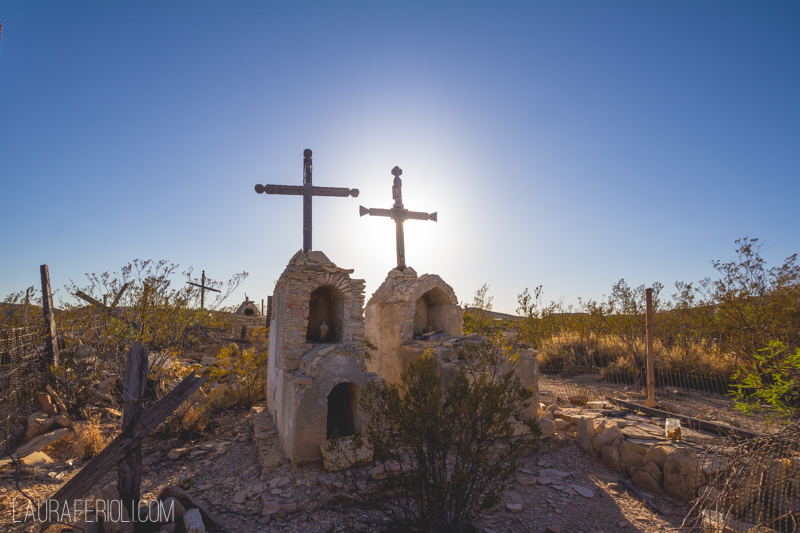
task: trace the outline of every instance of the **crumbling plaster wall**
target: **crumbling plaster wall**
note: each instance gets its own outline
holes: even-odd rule
[[[441,308],[437,310],[437,329],[448,336],[461,336],[463,321],[462,312],[453,289],[437,275],[426,274],[419,277],[412,268],[406,267],[402,272],[394,268],[372,296],[367,304],[365,314],[366,338],[377,348],[367,363],[368,370],[376,373],[388,382],[399,382],[401,373],[418,354],[415,349],[406,349],[405,346],[414,343],[414,322],[417,309],[417,301],[430,291],[435,290],[435,295]]]
[[[312,251],[307,254],[300,251],[293,257],[277,282],[273,297],[273,312],[269,342],[267,401],[285,452],[291,461],[296,464],[321,460],[320,446],[326,439],[327,396],[334,387],[341,382],[353,382],[361,389],[370,381],[379,381],[375,374],[369,374],[364,364],[364,280],[350,279],[351,270],[338,268],[322,252]],[[341,337],[335,344],[306,342],[309,317],[309,305],[311,293],[321,286],[332,286],[343,298]]]

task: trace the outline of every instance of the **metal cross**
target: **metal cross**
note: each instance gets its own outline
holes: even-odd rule
[[[406,266],[405,261],[404,236],[403,224],[406,219],[422,220],[429,220],[438,221],[436,212],[430,214],[421,212],[415,212],[405,209],[402,200],[402,182],[400,178],[402,174],[402,170],[396,166],[391,171],[394,176],[392,191],[393,197],[395,203],[391,209],[386,209],[366,208],[360,205],[360,216],[368,215],[373,216],[384,216],[394,219],[396,226],[396,244],[397,252],[398,270],[404,270]]]
[[[263,185],[259,184],[255,186],[255,191],[260,194],[303,195],[303,251],[307,253],[312,249],[312,196],[358,197],[359,193],[358,189],[331,187],[317,187],[312,185],[312,153],[311,149],[304,149],[304,158],[303,186],[275,185]]]
[[[206,286],[205,283],[206,279],[205,275],[205,271],[203,269],[201,279],[201,284],[197,284],[192,282],[185,282],[191,285],[201,288],[201,301],[200,308],[203,309],[204,307],[204,294],[206,290],[220,293],[221,291],[213,288],[212,286]]]

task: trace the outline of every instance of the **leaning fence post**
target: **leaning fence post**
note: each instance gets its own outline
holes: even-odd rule
[[[646,294],[646,349],[647,371],[647,398],[644,403],[646,407],[653,407],[656,405],[655,394],[654,356],[653,343],[653,318],[652,295],[652,288],[647,288],[645,292]]]
[[[127,354],[124,382],[123,399],[124,401],[121,434],[131,433],[135,429],[142,412],[142,406],[141,401],[144,395],[147,381],[148,363],[148,355],[138,340]],[[118,489],[122,502],[128,510],[131,517],[136,516],[139,506],[142,465],[142,444],[138,444],[121,459],[118,465]]]
[[[51,289],[50,288],[50,278],[48,265],[41,265],[40,269],[42,289],[42,303],[46,334],[46,352],[47,362],[52,365],[57,367],[59,362],[58,344],[56,334],[56,327]]]

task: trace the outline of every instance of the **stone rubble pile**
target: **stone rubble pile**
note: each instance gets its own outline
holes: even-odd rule
[[[617,413],[602,409],[563,407],[558,404],[553,404],[540,411],[540,421],[544,436],[552,436],[558,430],[576,439],[579,448],[614,471],[627,473],[635,484],[653,494],[666,494],[687,501],[692,500],[719,471],[726,464],[723,457],[702,455],[698,449],[712,442],[722,443],[720,438],[707,432],[683,428],[683,440],[678,441],[668,440],[665,435],[663,418],[643,416],[632,414],[622,417],[604,416]]]

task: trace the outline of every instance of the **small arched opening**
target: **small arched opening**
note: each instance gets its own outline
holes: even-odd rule
[[[446,293],[440,287],[435,287],[418,298],[415,304],[415,311],[413,328],[415,336],[433,332],[444,332],[446,324],[446,312],[451,303]]]
[[[342,334],[344,307],[344,299],[341,293],[334,286],[321,286],[312,292],[310,296],[308,325],[306,341],[312,343],[333,343],[340,342]]]
[[[255,313],[253,309],[251,308],[247,308],[249,309],[245,309],[244,314],[246,316],[255,316]]]
[[[343,437],[352,435],[360,431],[360,420],[358,414],[359,390],[357,385],[351,382],[342,382],[335,386],[328,395],[327,402],[327,440],[336,434]]]

